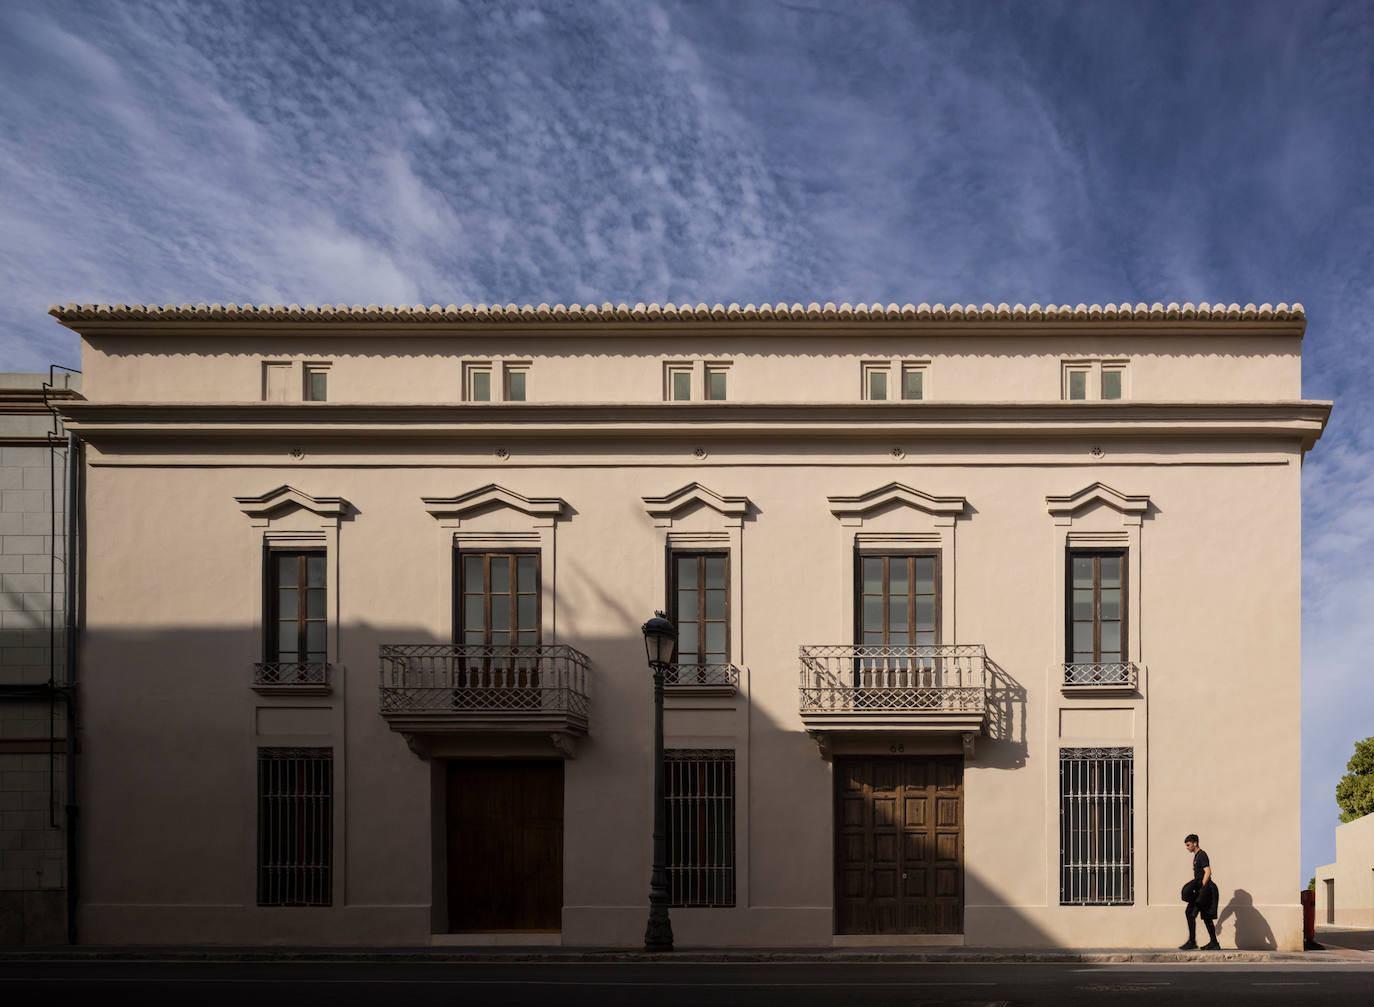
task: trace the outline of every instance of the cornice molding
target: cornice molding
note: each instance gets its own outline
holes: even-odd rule
[[[562,498],[530,498],[494,483],[477,489],[452,497],[423,497],[422,502],[426,510],[435,518],[447,521],[459,521],[479,511],[494,507],[508,508],[538,519],[553,521],[563,516],[567,506]]]
[[[272,517],[287,509],[306,509],[321,517],[338,519],[344,516],[350,505],[342,497],[316,497],[299,490],[286,483],[259,496],[239,496],[235,498],[242,511],[251,518],[259,519]]]
[[[1136,439],[1204,437],[1299,440],[1303,450],[1310,449],[1323,432],[1332,408],[1331,402],[1293,400],[1277,402],[1115,402],[967,403],[907,402],[794,404],[698,403],[475,404],[213,403],[108,403],[67,401],[57,407],[68,429],[93,440],[116,436],[149,438],[308,437],[315,439],[378,437],[486,439],[499,442],[604,437],[658,440],[776,438],[875,440],[910,439]]]

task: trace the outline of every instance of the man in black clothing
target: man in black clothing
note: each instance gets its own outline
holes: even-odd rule
[[[1189,933],[1188,940],[1180,946],[1180,950],[1190,950],[1199,948],[1196,942],[1196,919],[1200,914],[1206,927],[1210,940],[1201,950],[1220,950],[1213,921],[1217,918],[1219,891],[1213,880],[1208,854],[1200,848],[1198,834],[1189,834],[1185,839],[1185,847],[1193,856],[1193,864],[1195,895],[1185,911]]]

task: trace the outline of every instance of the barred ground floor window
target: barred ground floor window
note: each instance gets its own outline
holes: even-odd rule
[[[683,749],[665,751],[664,784],[667,834],[667,867],[672,907],[726,907],[735,905],[735,754],[733,750]]]
[[[258,748],[258,848],[257,901],[259,906],[328,906],[332,904],[333,751],[329,748],[294,748]]]
[[[1133,903],[1133,748],[1060,748],[1060,904],[1065,905],[1128,905]]]

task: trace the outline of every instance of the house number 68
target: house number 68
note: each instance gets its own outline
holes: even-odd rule
[[[890,753],[899,753],[904,752],[904,743],[899,743],[890,745]]]

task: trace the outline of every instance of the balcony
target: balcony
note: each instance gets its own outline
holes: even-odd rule
[[[689,696],[733,696],[739,691],[740,671],[734,664],[671,664],[665,670],[665,691],[668,695]]]
[[[260,694],[267,695],[293,694],[298,695],[325,695],[331,691],[331,665],[324,662],[256,662],[254,666],[253,690]]]
[[[1110,663],[1064,663],[1063,668],[1062,690],[1065,695],[1107,695],[1135,693],[1138,687],[1139,669],[1136,664],[1129,662]]]
[[[587,734],[589,703],[587,689],[588,657],[567,645],[479,646],[444,644],[396,644],[380,646],[380,713],[392,729],[405,734],[415,749],[414,736],[449,734],[523,735],[548,734],[565,754],[570,754],[569,739]]]
[[[982,644],[944,644],[917,646],[845,645],[809,645],[801,647],[800,713],[807,730],[813,733],[877,731],[983,733],[987,714],[988,669],[985,648]]]

